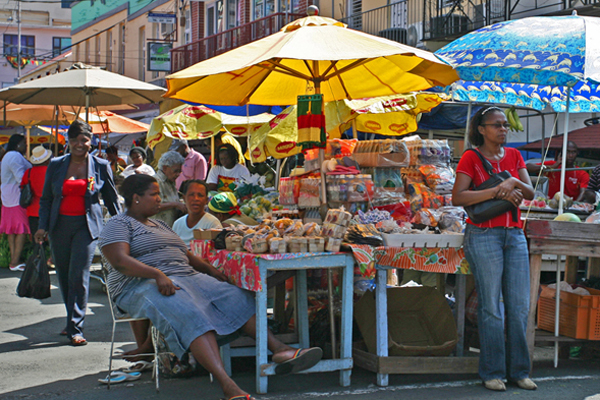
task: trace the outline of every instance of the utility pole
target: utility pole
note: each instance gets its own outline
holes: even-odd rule
[[[21,75],[21,70],[20,72],[21,66],[21,0],[17,0],[18,7],[17,14],[18,39],[17,48],[17,83],[16,81],[17,84],[19,80]]]

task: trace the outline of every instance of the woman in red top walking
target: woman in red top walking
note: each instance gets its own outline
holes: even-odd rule
[[[21,187],[29,183],[31,187],[33,196],[31,204],[27,208],[27,215],[29,220],[30,230],[34,235],[37,230],[39,223],[39,217],[40,199],[42,195],[46,173],[52,154],[50,151],[42,146],[37,146],[32,151],[32,155],[29,160],[33,164],[32,168],[26,171],[22,178]]]
[[[91,146],[92,129],[88,123],[77,120],[70,125],[68,132],[70,154],[52,159],[48,167],[39,209],[39,228],[35,234],[35,240],[42,243],[48,235],[62,295],[67,310],[67,326],[60,334],[68,336],[73,346],[81,346],[88,343],[83,335],[83,325],[88,301],[90,268],[96,246],[97,239],[103,227],[103,215],[100,196],[111,215],[116,215],[119,210],[118,197],[115,187],[109,162],[89,154]]]
[[[514,382],[522,389],[533,390],[538,387],[529,377],[531,363],[526,337],[528,319],[530,286],[528,250],[520,219],[520,211],[515,222],[510,211],[483,223],[475,224],[468,218],[465,232],[464,251],[474,276],[478,297],[477,309],[480,343],[479,374],[488,390],[506,391],[504,379]],[[478,191],[472,190],[472,185],[478,186],[490,178],[477,154],[471,151],[464,153],[457,167],[457,174],[453,192],[453,205],[466,206],[483,202],[494,198],[508,200],[518,207],[523,199],[533,199],[534,191],[521,154],[515,149],[505,147],[509,125],[502,110],[495,106],[480,109],[472,118],[469,134],[469,142],[492,164],[495,173],[509,171],[512,176],[496,187]],[[506,342],[504,332],[505,320],[507,329]]]

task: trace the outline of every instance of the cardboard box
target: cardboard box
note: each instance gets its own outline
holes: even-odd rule
[[[451,309],[443,295],[434,288],[430,287],[399,287],[387,289],[388,325],[388,338],[389,356],[447,356],[451,354],[458,341],[458,333]],[[376,355],[376,327],[375,294],[367,291],[354,307],[354,316],[369,352]]]
[[[193,231],[194,237],[194,239],[199,240],[214,240],[217,236],[223,230],[203,230],[196,229]]]

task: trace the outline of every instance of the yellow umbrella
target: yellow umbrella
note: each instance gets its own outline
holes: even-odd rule
[[[339,138],[353,120],[357,120],[357,129],[366,132],[395,136],[407,134],[417,130],[417,116],[423,112],[428,112],[444,100],[444,96],[433,93],[422,92],[358,100],[345,100],[326,103],[325,108],[326,129],[330,138]],[[278,159],[300,153],[300,147],[296,146],[298,135],[297,115],[296,106],[290,106],[268,123],[263,126],[251,135],[249,143],[249,154],[253,162],[263,162],[268,155]]]
[[[394,136],[403,135],[417,130],[417,118],[420,113],[428,112],[442,102],[446,98],[443,94],[421,92],[402,95],[397,95],[366,99],[350,100],[342,100],[325,104],[326,128],[331,138],[340,137],[342,132],[346,131],[354,120],[357,131]]]
[[[456,72],[429,52],[347,28],[345,24],[329,18],[310,16],[295,21],[287,25],[279,32],[194,65],[167,77],[168,90],[165,97],[186,101],[223,105],[238,105],[251,104],[270,105],[297,104],[297,95],[323,93],[325,102],[346,99],[351,99],[390,95],[428,89],[433,86],[445,86],[458,79]]]

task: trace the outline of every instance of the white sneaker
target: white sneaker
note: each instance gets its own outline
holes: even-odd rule
[[[518,387],[519,387],[526,390],[535,390],[537,389],[537,385],[529,378],[524,378],[524,379],[517,381],[517,383]]]
[[[19,265],[12,267],[12,266],[8,268],[12,271],[24,271],[25,267],[25,264],[19,264]]]
[[[498,379],[490,379],[492,380],[484,381],[483,383],[485,388],[489,390],[498,391],[506,391],[506,387],[504,382],[502,380]]]

